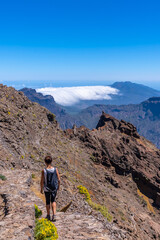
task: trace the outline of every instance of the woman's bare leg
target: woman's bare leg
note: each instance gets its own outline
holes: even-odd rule
[[[52,206],[53,215],[56,215],[56,202],[54,202],[53,201]]]

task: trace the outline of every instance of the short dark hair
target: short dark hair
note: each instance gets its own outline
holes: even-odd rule
[[[45,158],[45,162],[46,164],[50,164],[52,161],[52,157],[50,156],[46,156]]]

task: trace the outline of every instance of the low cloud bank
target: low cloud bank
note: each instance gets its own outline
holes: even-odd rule
[[[40,88],[35,91],[42,93],[44,95],[49,95],[53,96],[56,102],[57,103],[63,106],[69,106],[74,105],[81,101],[82,100],[110,100],[111,98],[110,94],[111,95],[117,95],[119,91],[119,90],[116,89],[108,86],[82,86],[78,87],[66,87],[54,88],[52,87]]]

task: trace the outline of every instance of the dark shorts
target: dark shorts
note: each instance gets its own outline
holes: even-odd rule
[[[55,198],[56,198],[57,191],[53,191],[55,192],[45,192],[46,204],[47,205],[51,205],[49,204],[55,202]]]

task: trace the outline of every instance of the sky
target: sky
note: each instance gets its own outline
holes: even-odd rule
[[[140,83],[160,89],[160,0],[140,0],[91,0],[57,0],[38,0],[6,0],[0,2],[0,82],[9,84],[19,88],[23,86],[33,86],[38,87],[51,86],[53,87],[90,85],[106,85],[118,81],[130,81]]]

